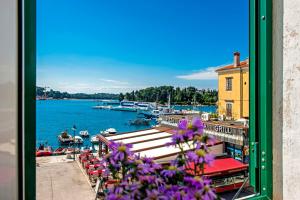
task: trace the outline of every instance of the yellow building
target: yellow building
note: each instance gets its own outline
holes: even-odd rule
[[[240,62],[240,53],[235,51],[234,56],[234,61],[232,65],[225,66],[216,70],[218,74],[218,114],[224,116],[228,119],[234,120],[242,118],[249,118],[249,64],[248,59],[244,61]]]

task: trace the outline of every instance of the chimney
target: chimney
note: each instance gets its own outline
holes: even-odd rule
[[[233,63],[234,67],[236,67],[240,66],[240,53],[238,52],[234,52],[234,65]]]

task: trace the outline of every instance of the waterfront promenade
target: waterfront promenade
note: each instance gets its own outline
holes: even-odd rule
[[[80,168],[77,163],[72,160],[66,159],[66,155],[61,156],[39,157],[35,158],[37,163],[36,172],[37,172],[36,189],[37,200],[62,200],[60,199],[68,200],[72,200],[95,199],[95,193],[91,187],[86,176],[81,172]]]

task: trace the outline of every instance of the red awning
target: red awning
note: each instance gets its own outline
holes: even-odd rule
[[[211,165],[209,165],[205,164],[204,169],[204,174],[206,175],[213,176],[231,173],[242,171],[247,169],[248,167],[248,165],[241,162],[232,158],[220,158],[222,159],[217,159],[212,162]],[[187,172],[191,172],[191,174],[194,174],[194,163],[191,163],[189,164],[190,168]]]

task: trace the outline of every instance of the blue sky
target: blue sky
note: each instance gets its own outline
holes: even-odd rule
[[[38,0],[37,5],[37,86],[48,86],[53,89],[70,92],[84,92],[88,93],[103,92],[116,93],[130,91],[151,86],[170,85],[182,87],[193,86],[199,88],[217,88],[217,77],[214,70],[220,66],[233,62],[233,51],[240,51],[242,60],[248,57],[248,0],[226,0],[210,1],[188,0],[151,0],[146,1],[136,0],[111,0],[107,1],[99,0]]]

